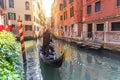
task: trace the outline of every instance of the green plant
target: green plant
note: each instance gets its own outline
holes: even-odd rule
[[[20,80],[24,79],[21,77],[23,77],[22,72],[22,68],[21,70],[22,66],[22,63],[20,58],[21,54],[19,53],[21,53],[20,46],[16,41],[16,40],[15,36],[11,33],[9,32],[4,31],[0,32],[0,80]]]

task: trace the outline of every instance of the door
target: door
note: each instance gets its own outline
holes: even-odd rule
[[[93,36],[92,33],[92,24],[88,24],[88,36],[87,34],[88,38],[91,38]]]

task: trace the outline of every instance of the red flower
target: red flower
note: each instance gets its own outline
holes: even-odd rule
[[[0,25],[0,31],[5,30],[9,32],[12,32],[12,26],[8,26],[7,28],[2,25]]]
[[[2,25],[0,25],[0,31],[5,30],[5,27]]]

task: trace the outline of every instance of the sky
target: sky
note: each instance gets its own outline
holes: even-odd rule
[[[54,0],[42,0],[42,7],[47,17],[51,17],[51,6]]]

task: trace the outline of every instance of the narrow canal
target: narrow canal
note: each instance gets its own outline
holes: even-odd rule
[[[40,61],[39,66],[40,68],[39,72],[36,74],[39,74],[40,75],[38,76],[43,78],[35,79],[27,79],[30,80],[120,80],[120,57],[115,55],[110,55],[115,53],[108,51],[100,51],[88,50],[75,47],[77,46],[71,45],[70,44],[57,40],[54,41],[54,42],[57,49],[60,50],[65,50],[65,61],[64,61],[62,66],[58,69],[52,68],[46,65]],[[42,42],[40,41],[40,46]],[[36,59],[38,60],[40,59]]]

